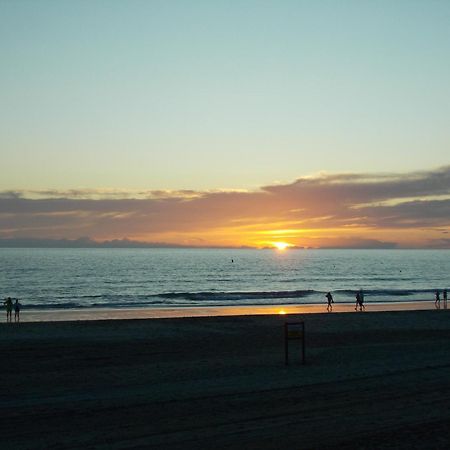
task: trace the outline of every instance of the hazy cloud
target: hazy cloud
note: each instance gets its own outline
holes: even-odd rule
[[[239,245],[257,245],[265,239],[285,237],[297,245],[316,243],[321,246],[339,246],[392,247],[401,239],[401,245],[436,246],[439,241],[445,246],[445,240],[437,240],[439,234],[448,232],[450,225],[450,165],[436,170],[403,174],[323,174],[313,177],[303,177],[290,184],[266,186],[255,192],[230,191],[212,192],[190,191],[122,191],[118,190],[10,191],[0,193],[0,238],[76,239],[80,236],[89,236],[94,239],[106,240],[127,238],[139,240],[165,242],[187,245],[203,242],[207,245],[229,245],[232,241]]]

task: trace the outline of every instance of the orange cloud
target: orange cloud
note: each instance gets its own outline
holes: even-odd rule
[[[81,236],[89,236],[95,240],[128,239],[139,241],[195,246],[243,246],[264,247],[277,240],[301,247],[448,247],[447,235],[450,230],[450,166],[436,170],[418,173],[369,175],[355,174],[322,175],[315,177],[303,177],[289,184],[262,187],[255,192],[235,191],[208,192],[194,191],[150,191],[128,192],[115,190],[83,191],[12,191],[0,193],[0,238],[76,239]]]

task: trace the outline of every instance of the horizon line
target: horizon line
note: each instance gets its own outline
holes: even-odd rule
[[[95,248],[128,249],[198,249],[219,249],[242,250],[274,250],[278,251],[299,250],[449,250],[448,248],[442,247],[413,247],[415,246],[401,247],[396,245],[384,246],[320,246],[316,247],[306,246],[290,246],[283,250],[280,250],[275,247],[267,246],[260,247],[254,246],[231,246],[209,245],[193,245],[177,244],[161,242],[152,242],[133,240],[127,238],[98,241],[87,237],[82,237],[74,239],[63,238],[57,239],[47,238],[27,238],[0,238],[0,248]]]

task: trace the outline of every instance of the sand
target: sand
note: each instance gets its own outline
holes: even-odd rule
[[[288,304],[272,305],[255,305],[186,307],[151,307],[129,308],[109,308],[57,309],[34,310],[26,308],[21,312],[21,322],[52,321],[95,320],[112,320],[180,317],[199,317],[279,314],[280,312],[288,314],[310,314],[326,312],[326,303],[297,305]],[[427,310],[435,309],[434,301],[425,300],[405,302],[366,302],[367,311]],[[355,303],[334,303],[332,312],[353,312]]]
[[[300,317],[273,315],[197,318],[185,318],[1,324],[2,382],[0,386],[0,449],[7,449],[161,449],[313,449],[450,448],[450,310],[435,311],[402,311],[305,315],[307,359],[306,365],[300,365],[298,342],[292,343],[291,365],[284,366],[283,341],[283,323]]]

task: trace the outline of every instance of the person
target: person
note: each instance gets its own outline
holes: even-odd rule
[[[444,309],[447,309],[447,289],[444,289],[443,292],[443,303]]]
[[[436,309],[440,309],[440,295],[439,290],[436,290],[435,295],[435,305]]]
[[[334,301],[331,293],[329,291],[326,295],[327,301],[328,301],[327,310],[328,312],[332,311],[332,303],[334,303]]]
[[[20,322],[20,310],[22,305],[21,304],[18,299],[15,299],[14,307],[15,315],[15,322]]]
[[[355,312],[356,310],[357,312],[358,307],[360,304],[360,295],[359,291],[357,291],[356,296]]]
[[[364,301],[364,294],[362,289],[360,289],[356,294],[356,298],[355,311],[357,311],[359,306],[359,310],[361,311],[365,310]]]
[[[5,305],[7,314],[7,322],[11,322],[12,320],[12,309],[13,305],[12,300],[9,296],[4,302],[3,304]]]
[[[359,292],[359,296],[360,302],[359,301],[360,311],[365,310],[364,299],[364,293],[362,289],[361,288]]]

